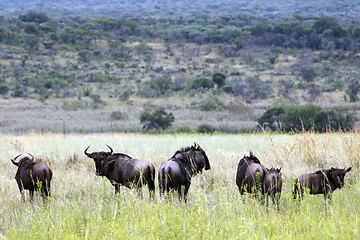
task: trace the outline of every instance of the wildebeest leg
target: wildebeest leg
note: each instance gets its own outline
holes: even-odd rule
[[[24,189],[20,189],[21,197],[22,202],[25,202],[25,193]]]
[[[190,185],[191,182],[187,182],[185,185],[184,194],[184,198],[186,204],[187,201],[187,196]]]
[[[141,200],[143,198],[143,194],[142,189],[141,187],[137,187],[137,191],[139,196],[140,196]]]
[[[298,195],[299,198],[299,202],[303,197],[303,192],[304,190],[300,183],[296,180],[294,186],[293,196],[295,200],[296,199]]]
[[[29,190],[30,196],[30,201],[33,202],[34,194],[34,190]]]
[[[177,191],[178,189],[179,200],[181,203],[182,199],[182,195],[181,191],[182,193],[181,186],[182,185],[178,186],[178,187]]]
[[[266,207],[268,208],[269,204],[269,194],[266,194],[265,200],[266,202]],[[267,210],[268,210],[268,209],[267,209]]]
[[[153,179],[150,179],[148,182],[149,194],[150,198],[153,198],[155,194],[155,184]]]
[[[48,196],[48,191],[46,182],[43,182],[42,184],[41,191],[41,195],[44,201],[45,200],[46,200]]]
[[[120,184],[115,183],[114,185],[115,189],[115,195],[119,195],[120,193]]]
[[[277,210],[280,211],[279,204],[280,206],[280,194],[278,193],[275,194],[275,199],[277,206]]]
[[[331,203],[331,194],[329,193],[324,193],[325,204],[326,206],[327,202]]]

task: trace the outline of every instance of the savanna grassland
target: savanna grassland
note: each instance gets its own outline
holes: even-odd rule
[[[0,204],[0,238],[7,239],[248,239],[358,239],[360,235],[359,228],[360,190],[359,181],[360,133],[356,132],[317,134],[309,132],[290,135],[271,134],[213,135],[153,135],[131,134],[99,134],[81,135],[45,134],[31,133],[24,135],[2,135],[0,139],[0,169],[1,173]],[[136,190],[121,188],[120,196],[115,196],[113,187],[107,179],[96,176],[94,163],[83,154],[84,149],[91,144],[90,151],[106,150],[106,144],[112,146],[116,152],[123,152],[137,158],[149,160],[158,170],[161,163],[171,157],[180,147],[192,145],[194,141],[198,142],[206,152],[211,164],[211,170],[193,178],[189,193],[189,200],[187,204],[179,203],[175,193],[168,201],[159,198],[158,190],[153,200],[148,200],[148,191],[144,189],[143,199],[139,197]],[[235,183],[236,168],[240,159],[250,148],[266,167],[282,167],[284,183],[279,213],[272,204],[268,209],[258,201],[250,197],[241,197]],[[33,203],[21,201],[14,177],[17,168],[12,165],[10,159],[21,153],[26,155],[27,151],[35,155],[36,160],[47,163],[53,169],[52,195],[46,204],[38,195]],[[301,203],[292,199],[292,187],[293,179],[300,174],[330,167],[352,167],[352,171],[346,175],[344,188],[334,192],[331,204],[325,206],[323,196],[314,196],[306,195]]]

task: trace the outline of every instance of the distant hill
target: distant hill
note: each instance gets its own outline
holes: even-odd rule
[[[0,3],[0,14],[16,16],[30,10],[46,12],[52,17],[59,16],[63,16],[104,17],[139,17],[143,16],[166,17],[191,16],[202,15],[226,15],[238,13],[268,18],[286,18],[298,14],[306,14],[320,16],[325,15],[348,19],[355,19],[360,17],[360,7],[357,1],[353,0],[349,1],[335,0],[330,1],[324,0],[309,0],[305,1],[291,0],[276,0],[272,1],[258,0],[198,0],[194,1],[190,0],[105,0],[100,1],[96,0],[63,0],[59,1],[55,0],[2,0]]]

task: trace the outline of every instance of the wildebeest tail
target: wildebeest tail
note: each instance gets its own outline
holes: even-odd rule
[[[158,182],[159,186],[160,196],[164,193],[165,187],[165,168],[161,168],[159,173],[158,176]]]
[[[172,170],[171,167],[168,167],[167,169],[168,171],[164,174],[165,176],[165,182],[166,192],[169,193],[171,189],[171,178],[170,178]]]
[[[298,179],[295,179],[294,186],[293,194],[293,198],[296,199],[297,195],[300,194],[299,183]],[[300,196],[299,197],[300,199]]]
[[[154,192],[155,190],[155,169],[154,167],[149,165],[148,168],[149,177],[148,178],[148,184],[149,190],[150,192]]]
[[[263,183],[264,178],[264,174],[261,174],[259,169],[256,169],[255,180],[255,187],[254,191],[256,192],[261,190],[262,195],[264,192],[264,188],[262,183]]]
[[[49,195],[48,188],[48,184],[50,184],[49,176],[46,175],[48,175],[47,173],[47,169],[44,169],[43,172],[44,176],[43,174],[43,179],[44,179],[42,183],[41,190],[46,197]]]

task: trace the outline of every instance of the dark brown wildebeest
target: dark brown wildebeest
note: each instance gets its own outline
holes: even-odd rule
[[[28,157],[24,157],[17,162],[15,161],[21,154],[12,159],[11,158],[12,163],[18,167],[15,177],[17,183],[21,194],[22,201],[25,201],[25,194],[24,190],[29,190],[30,196],[30,201],[33,201],[34,191],[40,191],[42,196],[45,201],[50,194],[50,184],[52,177],[52,171],[46,164],[33,162],[34,158],[30,153],[31,159]]]
[[[278,212],[279,210],[279,206],[281,193],[282,187],[281,168],[276,169],[272,167],[273,168],[267,169],[263,182],[263,189],[264,193],[266,196],[266,206],[268,206],[269,196],[271,197],[273,203],[274,205],[276,201],[277,207]]]
[[[344,178],[346,173],[351,171],[351,166],[347,169],[343,169],[335,168],[331,167],[330,169],[320,170],[313,173],[309,173],[301,175],[295,181],[293,195],[295,200],[299,193],[299,200],[301,196],[303,198],[304,188],[308,188],[311,194],[323,194],[326,202],[327,198],[331,199],[331,193],[337,189],[337,188],[341,189],[344,185]]]
[[[155,188],[154,180],[155,178],[155,169],[153,165],[147,161],[135,159],[125,154],[119,153],[113,153],[113,149],[107,145],[111,151],[109,152],[103,152],[105,151],[98,152],[86,153],[90,146],[87,147],[84,152],[88,157],[93,159],[95,163],[96,171],[96,175],[101,176],[106,176],[110,181],[115,188],[115,194],[120,193],[120,184],[129,188],[135,188],[140,189],[143,185],[147,184],[149,189],[150,197],[154,196]]]
[[[187,200],[187,195],[191,182],[191,178],[198,173],[202,173],[202,170],[205,166],[205,170],[209,170],[211,167],[207,156],[204,150],[200,146],[200,145],[194,142],[194,146],[187,147],[177,151],[175,153],[170,159],[165,162],[163,162],[159,170],[158,176],[160,196],[162,196],[166,190],[167,195],[173,190],[177,190],[179,194],[179,200],[182,200],[182,193],[181,187],[185,185],[184,193],[184,197],[185,203]]]
[[[236,178],[236,183],[242,196],[245,191],[251,194],[251,193],[255,193],[256,198],[258,196],[258,192],[262,192],[262,186],[265,175],[267,171],[265,167],[262,165],[257,157],[253,155],[252,151],[250,151],[250,157],[245,156],[239,161]]]

